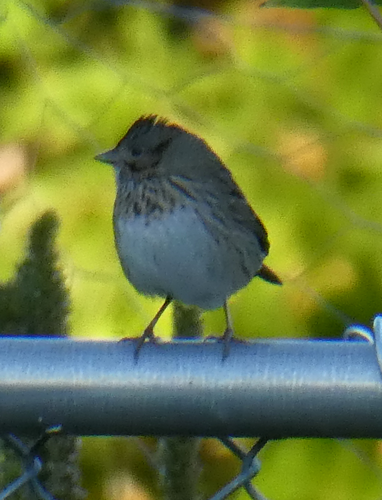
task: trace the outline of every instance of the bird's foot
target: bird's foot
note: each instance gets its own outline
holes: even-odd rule
[[[230,328],[226,328],[226,329],[221,337],[213,336],[209,336],[204,339],[205,342],[213,341],[214,342],[222,343],[223,345],[222,361],[224,362],[228,356],[230,351],[230,346],[232,342],[237,340],[233,337],[233,330]]]
[[[215,336],[211,335],[204,338],[203,341],[207,343],[210,342],[222,343],[223,345],[222,362],[224,362],[229,355],[232,344],[247,344],[248,342],[247,340],[235,338],[232,330],[227,328],[222,336]]]
[[[134,356],[135,362],[137,362],[139,357],[139,354],[143,345],[146,341],[147,340],[148,342],[156,344],[158,341],[157,337],[154,335],[153,328],[147,327],[144,331],[142,335],[137,339],[136,343]]]
[[[152,343],[157,344],[159,339],[155,336],[152,328],[148,327],[144,330],[144,331],[140,337],[125,337],[120,340],[120,342],[128,341],[133,342],[137,345],[135,345],[134,358],[135,362],[139,361],[138,360],[141,349],[146,341]]]
[[[233,339],[234,332],[233,332],[232,328],[227,327],[223,334],[221,338],[221,342],[223,343],[223,348],[222,361],[224,362],[227,358],[229,354],[230,350],[230,346],[231,342]]]

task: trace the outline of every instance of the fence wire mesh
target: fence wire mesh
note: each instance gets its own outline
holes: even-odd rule
[[[54,208],[62,222],[58,241],[61,263],[71,295],[70,329],[72,336],[117,339],[134,330],[139,335],[159,305],[137,295],[123,277],[114,251],[111,221],[114,187],[111,172],[92,161],[95,154],[113,145],[137,117],[154,112],[199,133],[225,161],[268,229],[272,246],[268,262],[283,277],[284,287],[276,290],[255,280],[231,301],[237,337],[339,337],[352,322],[368,325],[381,308],[381,136],[381,54],[382,34],[367,9],[318,11],[259,8],[259,2],[241,0],[222,2],[91,2],[10,1],[0,4],[0,64],[1,114],[0,177],[1,210],[0,243],[1,249],[0,278],[7,283],[21,255],[27,229],[42,211]],[[254,483],[270,499],[379,499],[382,491],[381,450],[379,441],[291,440],[267,444],[261,452],[262,468]],[[162,494],[155,478],[163,475],[163,443],[153,438],[86,438],[81,451],[83,486],[91,499],[156,498]],[[218,436],[198,442],[198,458],[191,468],[204,498],[224,498],[235,489],[238,498],[264,498],[248,481],[258,473],[257,452],[263,441],[241,440],[237,443]],[[1,458],[2,488],[0,498],[67,498],[45,484],[43,449],[60,439],[48,430],[48,442],[31,437],[4,436]],[[223,331],[223,315],[218,310],[204,315],[205,334]],[[167,339],[171,330],[171,314],[161,320],[156,333]],[[2,302],[1,307],[14,327],[4,333],[29,334],[31,329],[18,328]],[[12,454],[19,466],[6,472]],[[84,493],[79,487],[68,499]],[[24,308],[33,317],[35,307]],[[47,320],[45,333],[53,333]]]

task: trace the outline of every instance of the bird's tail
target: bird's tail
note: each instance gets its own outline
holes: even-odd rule
[[[278,285],[282,285],[282,281],[280,279],[269,267],[263,264],[259,271],[258,271],[257,275],[264,280],[270,283]]]

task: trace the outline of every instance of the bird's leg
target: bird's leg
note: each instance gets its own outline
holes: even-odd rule
[[[143,333],[137,341],[135,356],[137,358],[140,350],[146,339],[148,339],[152,341],[155,340],[154,329],[158,321],[166,309],[170,304],[172,302],[172,298],[168,296],[154,317],[145,329]]]
[[[226,328],[224,332],[222,337],[223,345],[223,361],[227,358],[229,353],[230,343],[234,335],[233,325],[231,315],[229,310],[228,301],[229,300],[225,300],[223,308],[224,308],[224,310],[226,321]]]

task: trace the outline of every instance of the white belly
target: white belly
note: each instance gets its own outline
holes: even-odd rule
[[[120,219],[115,222],[116,240],[123,269],[132,285],[141,293],[150,295],[169,296],[186,304],[195,305],[205,309],[219,308],[230,295],[247,284],[252,277],[244,274],[234,247],[229,248],[225,240],[216,241],[206,229],[205,225],[191,207],[184,207],[176,210],[163,219],[155,219],[148,222],[144,216],[138,216],[133,219]]]

